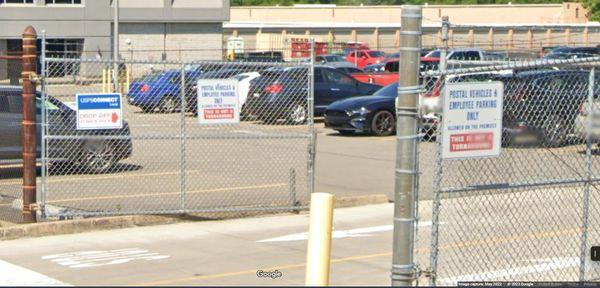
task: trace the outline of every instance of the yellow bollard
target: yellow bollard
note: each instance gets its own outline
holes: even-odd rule
[[[107,93],[105,86],[107,82],[106,80],[107,76],[106,69],[103,69],[102,72],[102,93]]]
[[[311,197],[310,214],[309,234],[307,252],[307,257],[305,281],[305,286],[328,286],[329,282],[329,277],[332,233],[333,211],[333,195],[326,193],[312,193]]]

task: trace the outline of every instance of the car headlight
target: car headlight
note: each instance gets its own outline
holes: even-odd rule
[[[371,111],[364,107],[362,107],[358,109],[354,109],[346,111],[349,117],[350,116],[359,114],[360,115],[365,115],[369,113]]]
[[[376,63],[379,64],[380,64],[381,61],[380,60],[376,60]]]

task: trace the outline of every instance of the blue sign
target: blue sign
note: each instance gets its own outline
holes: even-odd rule
[[[77,116],[77,130],[119,129],[122,128],[123,123],[122,118],[122,114],[121,93],[104,93],[100,94],[76,94]]]

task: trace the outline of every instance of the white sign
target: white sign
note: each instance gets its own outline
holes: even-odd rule
[[[450,159],[499,156],[502,138],[503,82],[470,82],[468,83],[449,83],[445,85],[442,140],[442,159]]]
[[[234,79],[201,79],[197,81],[198,97],[198,115],[200,124],[226,124],[239,123],[240,115],[239,103],[238,80]]]
[[[77,94],[76,97],[77,130],[120,129],[123,125],[122,112],[121,93],[103,93],[101,94]]]

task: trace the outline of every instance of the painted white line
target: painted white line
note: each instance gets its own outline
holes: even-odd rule
[[[379,226],[360,228],[346,230],[332,231],[332,239],[348,238],[359,237],[368,237],[373,235],[368,233],[373,233],[391,231],[393,230],[393,225],[383,225]],[[260,240],[255,242],[282,242],[293,241],[308,240],[308,235],[307,231],[302,233],[298,233],[272,238]],[[420,227],[427,227],[433,224],[430,222],[419,222],[418,225]],[[442,221],[440,224],[444,224]]]
[[[0,286],[69,286],[73,286],[39,273],[13,264],[0,260]]]
[[[456,285],[457,282],[479,281],[498,280],[508,280],[512,277],[521,275],[537,273],[575,267],[579,266],[579,258],[575,257],[565,257],[561,258],[537,259],[529,260],[532,262],[537,262],[537,264],[511,268],[485,272],[476,274],[463,275],[459,276],[441,279],[439,284],[446,285]]]
[[[166,255],[161,255],[157,253],[151,253],[146,250],[138,248],[128,248],[126,249],[121,249],[105,251],[83,251],[68,253],[49,255],[41,257],[42,259],[51,261],[63,266],[67,266],[71,268],[85,268],[128,263],[135,260],[146,260],[148,261],[165,259],[171,257]]]

